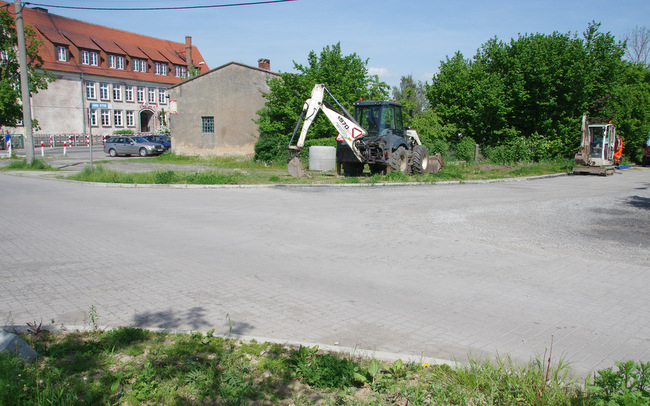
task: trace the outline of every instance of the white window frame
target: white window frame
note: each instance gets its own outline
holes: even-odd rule
[[[99,66],[99,57],[98,53],[94,51],[90,51],[90,65],[93,66]]]
[[[156,102],[156,89],[154,88],[148,88],[148,93],[147,100],[149,104],[155,104]]]
[[[129,127],[135,127],[135,111],[131,110],[127,110],[126,113],[126,126]]]
[[[175,65],[175,77],[183,78],[187,77],[187,68],[184,66],[179,65]]]
[[[134,101],[133,94],[133,86],[127,85],[125,87],[125,101],[129,102],[133,102]]]
[[[138,87],[137,90],[137,102],[140,103],[144,103],[146,99],[146,92],[144,87]]]
[[[166,76],[167,74],[167,64],[160,62],[154,62],[155,72],[156,75]]]
[[[117,69],[122,70],[126,69],[125,68],[125,60],[124,56],[117,56],[116,59],[117,65]]]
[[[110,127],[111,125],[111,117],[110,110],[104,109],[102,109],[101,112],[101,121],[102,127]]]
[[[97,95],[96,94],[96,83],[94,82],[86,82],[86,98],[90,100],[95,100]]]
[[[116,69],[116,55],[109,55],[109,62],[108,67],[111,69]]]
[[[112,85],[113,89],[113,100],[116,101],[122,101],[122,96],[121,85],[117,84],[114,84]]]
[[[114,126],[119,127],[123,127],[123,122],[122,118],[123,118],[122,110],[114,110],[113,119],[114,117]]]
[[[147,71],[148,66],[147,65],[147,61],[142,59],[134,58],[133,61],[133,71],[138,72],[146,73]]]
[[[86,50],[81,50],[81,63],[84,65],[90,65],[90,52]]]
[[[89,117],[90,125],[94,127],[97,127],[97,110],[95,109],[89,109]]]
[[[64,46],[57,46],[57,60],[62,62],[66,62],[68,61],[67,48]]]
[[[100,93],[99,91],[100,100],[110,100],[109,88],[109,84],[107,83],[100,83]]]
[[[159,88],[158,91],[158,103],[161,104],[166,104],[166,89],[162,88]]]

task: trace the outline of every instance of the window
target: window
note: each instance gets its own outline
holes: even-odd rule
[[[187,77],[187,68],[184,66],[180,66],[176,65],[175,68],[175,76],[178,77],[183,78]]]
[[[121,85],[113,85],[113,99],[116,101],[121,101],[122,99]]]
[[[145,99],[145,88],[143,87],[138,87],[137,90],[137,102],[140,103],[144,103]]]
[[[133,96],[133,87],[131,86],[125,86],[125,100],[128,102],[132,102],[134,101]]]
[[[126,125],[129,127],[134,127],[135,125],[135,113],[133,110],[130,110],[126,111]]]
[[[89,117],[90,125],[93,126],[97,126],[97,110],[93,109],[89,109]]]
[[[100,99],[103,100],[108,100],[109,98],[109,85],[106,83],[101,83],[100,86]]]
[[[81,63],[85,65],[89,65],[90,63],[90,52],[85,50],[82,50],[81,53]]]
[[[110,118],[110,110],[103,110],[105,109],[101,110],[101,122],[102,126],[107,127],[111,125]]]
[[[122,111],[120,110],[114,110],[114,125],[118,127],[119,127],[123,126],[122,119]]]
[[[156,93],[154,88],[149,88],[148,91],[148,102],[151,104],[155,104],[156,102]]]
[[[147,71],[147,61],[145,60],[133,58],[133,70],[137,72],[141,72],[146,73]]]
[[[99,57],[97,52],[90,51],[90,65],[95,66],[99,66]]]
[[[58,61],[65,62],[67,62],[67,48],[64,46],[57,46],[57,51]]]
[[[166,90],[163,88],[159,88],[158,91],[158,103],[161,104],[165,104],[166,102]]]
[[[202,132],[205,133],[214,133],[214,118],[213,116],[209,116],[207,117],[202,117]]]
[[[155,74],[158,75],[167,75],[167,66],[165,63],[155,62],[154,64],[155,70]]]
[[[115,69],[117,65],[116,62],[116,56],[114,55],[109,55],[109,68],[114,69]]]
[[[117,56],[117,69],[124,70],[125,68],[125,58],[122,56]]]
[[[86,93],[87,99],[96,99],[96,86],[95,82],[86,82]]]

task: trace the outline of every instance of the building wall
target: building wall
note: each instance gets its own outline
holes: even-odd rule
[[[38,121],[38,126],[33,133],[54,134],[83,134],[83,122],[84,116],[82,108],[81,90],[81,83],[79,75],[64,74],[56,75],[56,80],[48,85],[48,89],[42,90],[33,96],[31,101],[32,109],[32,117]]]
[[[137,133],[145,132],[156,133],[163,131],[169,115],[168,84],[130,80],[101,76],[72,74],[57,72],[55,81],[49,84],[47,89],[40,91],[32,97],[32,117],[38,121],[38,127],[33,134],[79,134],[88,133],[91,127],[93,135],[110,135],[119,130],[129,129]],[[84,121],[91,103],[106,103],[109,107],[95,110],[96,117],[94,126]],[[143,110],[152,116],[148,131],[143,131],[141,117]],[[94,90],[94,97],[88,97],[88,83],[92,83]],[[144,90],[144,100],[138,100],[138,88]],[[101,88],[103,84],[108,91],[103,98]],[[127,87],[132,88],[132,99],[128,98]],[[105,110],[108,120],[102,120],[102,114]],[[133,121],[129,121],[128,114],[132,114]],[[153,102],[149,97],[152,90]],[[163,113],[165,117],[164,124],[162,117]],[[116,111],[120,112],[117,119]]]
[[[172,114],[171,119],[172,151],[178,154],[189,155],[245,155],[254,153],[254,146],[259,135],[257,126],[254,122],[259,116],[255,113],[264,107],[266,100],[262,96],[262,92],[268,92],[267,80],[278,75],[273,73],[239,64],[231,63],[169,89],[170,98],[177,101],[177,114]],[[202,131],[202,117],[214,117],[214,132],[208,133]]]

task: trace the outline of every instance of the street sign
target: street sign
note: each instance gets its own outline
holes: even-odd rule
[[[109,108],[108,103],[90,103],[90,108],[93,109],[105,109]]]

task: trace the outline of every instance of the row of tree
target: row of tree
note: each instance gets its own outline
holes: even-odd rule
[[[593,119],[612,120],[624,141],[624,154],[634,160],[638,159],[650,131],[650,71],[644,63],[625,61],[626,43],[616,41],[612,34],[599,32],[600,24],[591,22],[582,36],[558,33],[521,35],[507,43],[494,38],[486,42],[470,60],[458,52],[442,63],[431,84],[416,81],[410,76],[403,77],[399,87],[393,88],[393,96],[414,113],[409,122],[433,152],[473,150],[474,143],[481,145],[483,153],[495,161],[510,162],[573,156],[578,149],[582,113],[586,113]],[[256,146],[256,158],[269,161],[285,156],[288,142],[305,100],[315,83],[325,83],[339,102],[347,106],[361,97],[365,99],[385,99],[388,95],[388,87],[375,76],[368,74],[367,63],[355,54],[343,56],[339,44],[324,48],[320,55],[310,52],[307,67],[293,62],[298,73],[283,73],[280,78],[271,81],[267,105],[260,113],[259,126],[262,135]],[[310,131],[310,143],[314,145],[335,145],[332,127],[322,115]]]

